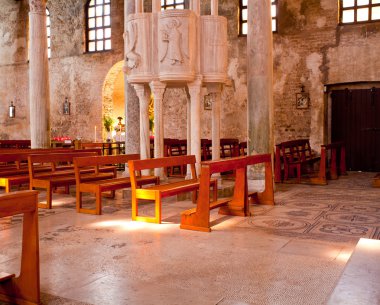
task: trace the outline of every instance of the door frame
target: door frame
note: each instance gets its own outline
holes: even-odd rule
[[[325,115],[324,124],[325,131],[324,138],[324,143],[331,143],[332,118],[332,91],[337,90],[342,90],[349,89],[347,90],[365,89],[369,90],[373,88],[373,87],[380,88],[380,81],[367,81],[365,82],[349,82],[332,84],[328,84],[324,85],[324,98],[325,108],[324,117]]]

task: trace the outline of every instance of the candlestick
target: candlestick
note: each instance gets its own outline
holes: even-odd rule
[[[96,131],[97,127],[95,126],[94,140],[95,144],[97,141],[97,132]]]

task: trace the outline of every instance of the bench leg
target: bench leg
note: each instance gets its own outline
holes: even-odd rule
[[[159,224],[161,223],[161,206],[162,204],[160,192],[156,194],[155,205],[155,222]]]
[[[77,187],[76,194],[76,211],[79,213],[82,208],[82,194],[79,189],[79,187]]]
[[[138,215],[138,199],[134,198],[132,198],[132,220],[136,220]]]
[[[101,215],[102,209],[102,195],[100,190],[97,190],[96,195],[96,204],[95,211],[96,215]]]
[[[53,190],[51,186],[48,186],[46,189],[46,203],[39,203],[38,206],[40,208],[51,209],[52,207],[52,194]]]

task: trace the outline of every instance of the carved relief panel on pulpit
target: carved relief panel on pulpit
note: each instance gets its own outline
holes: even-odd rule
[[[152,79],[153,73],[153,68],[151,55],[152,45],[152,14],[148,13],[129,14],[124,35],[125,53],[125,68],[128,72],[128,80],[131,82],[148,82]]]
[[[215,82],[224,83],[227,78],[228,50],[227,31],[227,18],[220,16],[201,16],[201,50],[200,54],[201,66],[201,74],[203,74],[203,81],[206,82],[217,83]]]
[[[192,82],[195,77],[195,62],[197,41],[196,38],[196,23],[197,19],[195,14],[189,10],[168,10],[160,13],[158,20],[158,43],[159,77],[160,81],[170,82],[187,81]]]

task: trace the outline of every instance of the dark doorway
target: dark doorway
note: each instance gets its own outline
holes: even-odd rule
[[[332,142],[339,141],[345,141],[347,151],[347,169],[355,171],[380,171],[380,88],[371,88],[373,89],[335,90],[332,91],[331,124],[331,138]]]

